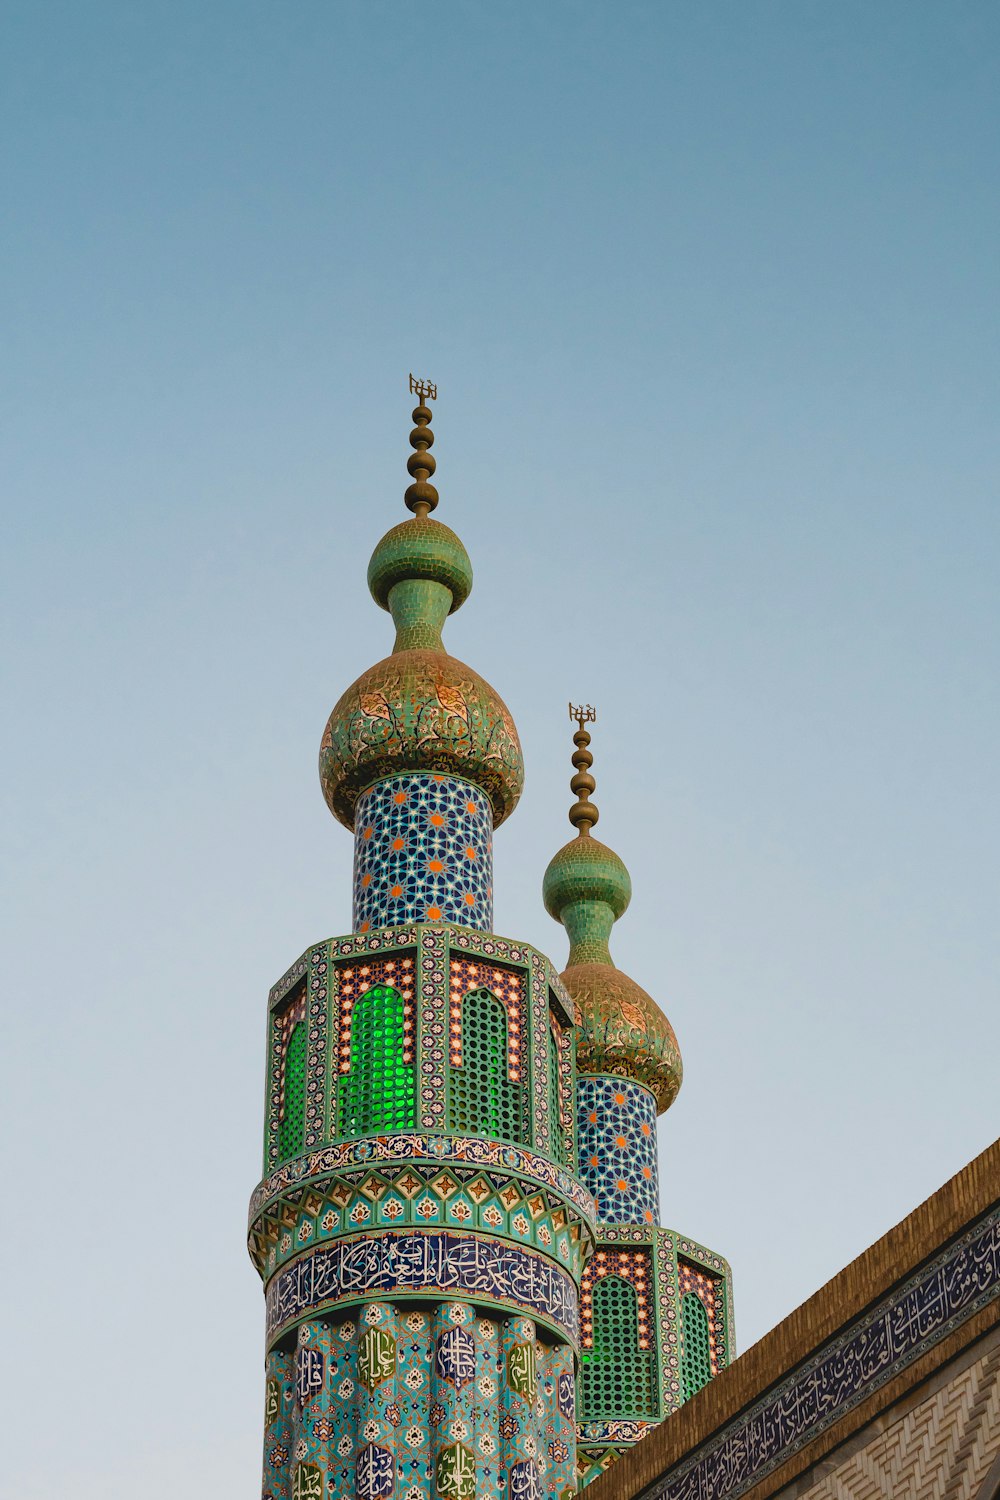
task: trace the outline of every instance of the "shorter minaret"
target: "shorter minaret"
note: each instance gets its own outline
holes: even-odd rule
[[[598,820],[588,725],[597,719],[593,706],[569,707],[575,723],[572,788],[576,800],[568,813],[577,835],[553,857],[544,875],[543,897],[547,911],[565,927],[570,940],[569,964],[561,976],[577,1011],[577,1141],[579,1173],[598,1203],[598,1248],[583,1273],[581,1309],[581,1379],[578,1390],[578,1473],[584,1485],[711,1378],[732,1356],[730,1273],[726,1261],[704,1247],[659,1226],[660,1198],[656,1120],[675,1100],[682,1081],[682,1062],[673,1027],[655,1000],[613,962],[609,946],[612,930],[631,900],[631,878],[621,858],[591,834]]]

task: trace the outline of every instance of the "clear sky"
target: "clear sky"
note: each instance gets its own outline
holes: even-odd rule
[[[600,834],[631,866],[636,896],[614,939],[615,958],[662,1003],[677,1029],[688,1076],[662,1131],[663,1221],[725,1253],[734,1265],[739,1346],[744,1349],[998,1134],[998,368],[1000,11],[993,0],[543,4],[8,0],[2,25],[3,581],[7,1169],[3,1488],[23,1500],[254,1494],[262,1419],[262,1296],[242,1245],[246,1201],[259,1173],[266,990],[308,943],[349,929],[351,840],[323,808],[314,764],[326,713],[357,673],[389,650],[391,626],[365,592],[367,556],[402,511],[411,370],[437,379],[438,516],[458,529],[476,566],[476,589],[445,639],[502,691],[522,731],[529,781],[519,810],[497,837],[497,929],[565,958],[565,941],[539,902],[543,865],[568,835],[569,698],[594,700]]]

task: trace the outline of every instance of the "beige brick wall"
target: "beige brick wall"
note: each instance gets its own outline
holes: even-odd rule
[[[936,1390],[901,1412],[892,1411],[850,1445],[850,1454],[834,1452],[825,1462],[782,1493],[782,1500],[793,1494],[801,1500],[881,1500],[881,1496],[904,1500],[990,1500],[1000,1486],[1000,1469],[990,1474],[1000,1456],[1000,1342],[945,1382]]]

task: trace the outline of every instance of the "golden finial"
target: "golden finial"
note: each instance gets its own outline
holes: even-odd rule
[[[577,723],[578,728],[573,738],[576,748],[571,759],[576,771],[570,782],[570,788],[577,798],[568,815],[571,823],[576,826],[580,837],[587,837],[599,818],[598,808],[589,800],[597,785],[589,770],[594,758],[588,748],[591,737],[583,725],[596,721],[596,709],[590,705],[575,706],[569,703],[569,717]]]
[[[409,441],[415,452],[408,457],[407,468],[413,480],[404,495],[405,503],[417,519],[425,519],[437,505],[439,497],[436,489],[429,481],[436,468],[435,460],[429,451],[435,438],[429,426],[433,415],[425,401],[437,399],[437,386],[430,381],[416,380],[411,373],[409,377],[410,394],[417,394],[419,403],[412,413],[412,418],[416,425],[410,434]]]

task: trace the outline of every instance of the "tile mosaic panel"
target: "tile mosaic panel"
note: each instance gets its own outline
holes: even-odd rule
[[[501,1002],[506,1012],[508,1045],[507,1076],[514,1083],[526,1082],[529,1038],[525,1003],[526,979],[524,971],[452,955],[449,964],[449,1062],[452,1067],[462,1067],[462,1013],[464,997],[472,991],[486,989]]]
[[[334,1028],[336,1068],[341,1075],[349,1073],[351,1066],[351,1025],[353,1008],[360,997],[376,986],[393,987],[403,1000],[404,1030],[401,1061],[407,1066],[413,1062],[416,1037],[415,987],[416,981],[416,952],[402,952],[397,956],[366,959],[359,963],[339,963],[335,966],[338,1002]]]
[[[354,930],[361,935],[375,928],[407,922],[454,922],[488,932],[492,925],[492,847],[493,815],[489,798],[477,787],[463,779],[439,774],[417,773],[388,777],[362,794],[355,808]]]
[[[266,1282],[305,1249],[372,1228],[439,1228],[460,1229],[510,1241],[550,1257],[577,1281],[592,1244],[591,1231],[560,1195],[511,1176],[463,1166],[448,1170],[412,1161],[381,1172],[362,1171],[313,1182],[272,1201],[253,1223],[250,1239],[251,1259]]]
[[[568,1500],[573,1491],[572,1352],[566,1344],[547,1345],[538,1339],[533,1320],[522,1315],[496,1322],[465,1301],[444,1301],[427,1310],[376,1302],[360,1306],[344,1321],[309,1320],[299,1327],[295,1349],[269,1357],[263,1500],[432,1500]]]
[[[658,1216],[659,1195],[655,1098],[648,1089],[631,1079],[587,1074],[577,1080],[577,1137],[579,1174],[596,1199],[599,1219],[606,1223],[654,1224]]]

